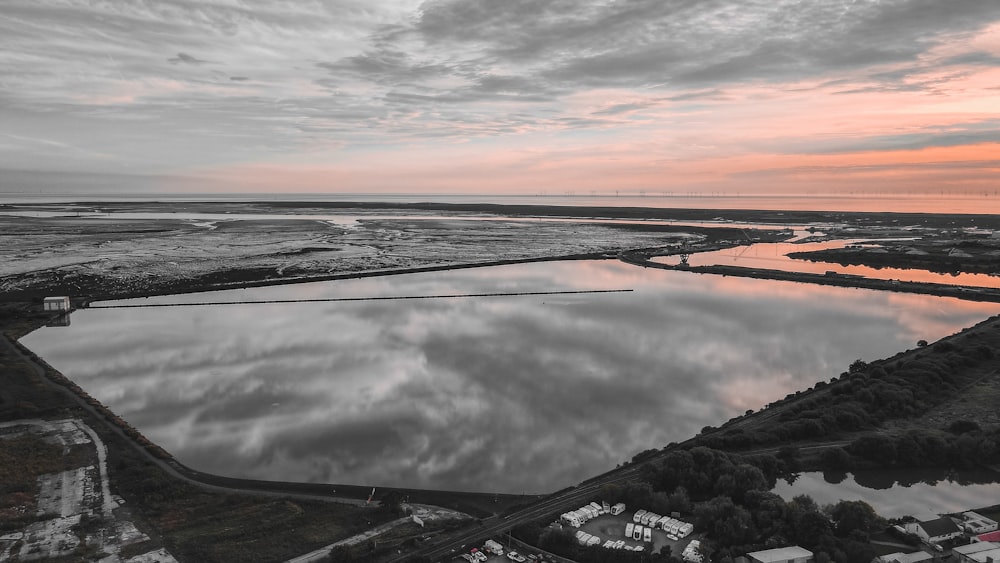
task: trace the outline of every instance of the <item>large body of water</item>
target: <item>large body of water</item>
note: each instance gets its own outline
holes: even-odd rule
[[[644,269],[612,261],[578,261],[481,268],[155,298],[147,302],[197,302],[598,289],[634,289],[628,293],[128,309],[81,310],[73,314],[71,327],[42,329],[23,338],[24,343],[183,462],[199,470],[240,477],[518,493],[550,492],[607,470],[640,451],[690,437],[702,429],[841,373],[854,359],[874,360],[957,331],[1000,312],[1000,305],[916,295]]]
[[[153,194],[66,194],[0,193],[0,204],[27,203],[65,203],[83,201],[131,202],[168,201],[314,201],[331,202],[368,201],[392,203],[438,202],[467,204],[482,203],[514,205],[533,205],[631,207],[691,209],[884,212],[962,214],[1000,214],[1000,193],[954,194],[712,194],[652,193],[645,194],[630,193],[612,194],[438,194],[416,193],[390,194],[326,194],[322,193],[242,194],[171,193]]]

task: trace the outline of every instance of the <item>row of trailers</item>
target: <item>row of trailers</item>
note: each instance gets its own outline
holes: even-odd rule
[[[604,514],[619,515],[625,511],[625,506],[622,502],[611,506],[606,502],[600,503],[592,502],[576,510],[564,513],[560,517],[560,521],[576,528],[590,520]]]
[[[607,549],[618,549],[632,551],[645,551],[645,546],[628,546],[624,540],[613,540],[609,539],[604,542],[603,547]],[[601,545],[601,538],[590,534],[579,529],[575,535],[579,544],[585,546]]]
[[[633,523],[641,528],[654,529],[659,528],[666,532],[671,540],[675,540],[683,538],[691,534],[694,528],[693,524],[682,521],[672,517],[663,516],[641,509],[634,514],[633,519]],[[630,536],[627,530],[625,536]]]

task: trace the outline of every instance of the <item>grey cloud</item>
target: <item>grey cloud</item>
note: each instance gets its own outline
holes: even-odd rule
[[[975,30],[1000,18],[1000,5],[986,0],[960,0],[947,6],[935,1],[857,1],[803,5],[789,0],[742,2],[678,0],[642,0],[600,3],[471,0],[436,0],[425,2],[411,28],[404,25],[383,26],[369,37],[370,48],[357,56],[317,63],[330,74],[330,86],[358,79],[385,87],[375,102],[405,113],[450,106],[451,115],[437,115],[438,127],[412,126],[417,135],[436,136],[447,133],[444,127],[474,119],[463,110],[488,101],[531,102],[560,115],[553,122],[569,127],[603,126],[607,122],[591,119],[646,109],[652,101],[620,104],[578,116],[552,104],[565,95],[588,88],[644,88],[681,91],[661,98],[668,101],[719,99],[723,86],[751,81],[778,81],[804,79],[834,72],[858,74],[885,64],[911,63],[890,76],[870,76],[875,89],[933,89],[935,83],[915,83],[907,78],[924,70],[918,57],[943,38]],[[494,134],[506,130],[504,115],[481,111],[481,115],[496,122],[479,133]],[[992,64],[989,56],[956,58],[952,64]]]
[[[1000,20],[1000,4],[993,0],[832,0],[824,3],[787,0],[553,0],[431,0],[409,15],[400,4],[346,0],[324,3],[278,3],[267,0],[248,0],[235,5],[182,0],[61,3],[47,0],[5,1],[0,33],[12,47],[0,66],[0,105],[25,113],[102,119],[109,153],[143,157],[142,164],[162,171],[178,161],[190,166],[291,152],[335,138],[346,145],[401,144],[416,139],[502,135],[537,128],[605,128],[623,123],[622,114],[647,112],[663,102],[723,101],[729,85],[820,79],[842,79],[844,92],[936,91],[940,77],[965,65],[998,66],[1000,61],[991,53],[964,53],[943,61],[926,55],[929,50]],[[601,104],[584,94],[593,89],[634,89],[635,98]],[[241,134],[256,141],[207,147],[208,136]],[[164,129],[130,128],[126,120],[156,120]],[[40,153],[33,157],[44,166],[70,167],[70,163],[52,164]],[[174,88],[161,88],[158,80],[174,81]],[[134,135],[147,143],[120,141]]]
[[[613,105],[601,110],[593,112],[593,115],[616,115],[620,114],[648,108],[655,104],[652,102],[642,102],[640,103],[622,103]]]
[[[988,52],[973,52],[949,57],[941,62],[945,65],[963,65],[984,66],[991,67],[1000,66],[1000,57]]]
[[[166,60],[172,64],[184,64],[199,65],[204,64],[209,62],[209,61],[198,59],[192,56],[182,52],[179,52],[176,57],[169,58]]]
[[[843,140],[838,139],[822,140],[803,140],[798,144],[795,152],[802,154],[830,154],[871,151],[896,150],[913,150],[936,147],[945,147],[994,142],[1000,139],[1000,120],[989,120],[976,123],[955,124],[945,128],[933,128],[917,133],[873,136]],[[760,145],[756,148],[767,150],[776,150],[774,146]]]
[[[750,79],[770,80],[812,76],[832,70],[851,69],[914,59],[941,35],[974,30],[1000,17],[1000,5],[988,0],[959,0],[955,3],[917,1],[828,3],[807,5],[787,2],[747,2],[737,5],[729,2],[653,1],[617,2],[580,8],[577,3],[497,2],[457,0],[443,0],[425,4],[417,28],[429,43],[451,41],[471,49],[482,49],[488,56],[518,62],[528,59],[539,67],[534,71],[540,80],[547,74],[569,83],[641,85],[650,83],[689,84],[711,84]]]

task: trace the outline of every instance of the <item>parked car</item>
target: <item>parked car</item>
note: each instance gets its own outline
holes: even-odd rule
[[[508,558],[517,563],[523,563],[527,560],[515,551],[510,551],[506,554]]]

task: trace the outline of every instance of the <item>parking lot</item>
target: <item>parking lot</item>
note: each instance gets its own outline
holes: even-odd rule
[[[583,524],[579,529],[601,538],[602,542],[609,539],[616,540],[624,540],[628,546],[645,546],[646,552],[656,552],[665,545],[669,545],[672,553],[678,556],[684,548],[693,538],[692,536],[675,541],[668,538],[667,533],[659,529],[652,530],[652,540],[651,544],[625,537],[625,530],[628,523],[632,523],[632,512],[626,512],[619,515],[602,515]]]
[[[646,552],[655,552],[668,545],[672,554],[679,556],[696,534],[677,540],[671,540],[665,531],[658,529],[652,530],[652,542],[646,542],[624,537],[627,526],[633,522],[633,512],[629,511],[617,515],[605,514],[589,520],[577,528],[557,522],[551,526],[560,527],[573,533],[583,531],[600,538],[602,544],[608,540],[624,540],[626,546],[633,547],[643,546]],[[467,546],[466,554],[456,554],[452,561],[475,563],[527,563],[550,562],[552,559],[529,549],[522,549],[513,543],[512,548],[519,557],[523,557],[523,561],[508,556],[510,549],[506,542],[500,542],[505,555],[497,555],[490,552],[482,546]],[[483,555],[478,557],[470,552],[474,548]]]

